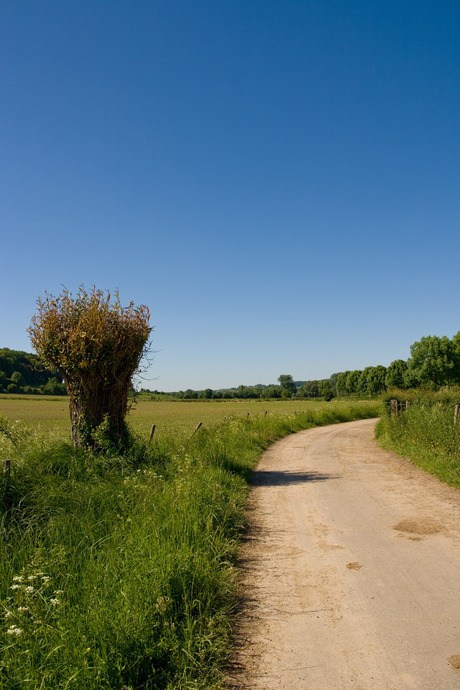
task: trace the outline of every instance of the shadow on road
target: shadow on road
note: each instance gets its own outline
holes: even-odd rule
[[[254,471],[252,478],[252,486],[278,486],[302,483],[322,481],[341,478],[337,475],[325,474],[313,471],[309,472],[289,471]]]

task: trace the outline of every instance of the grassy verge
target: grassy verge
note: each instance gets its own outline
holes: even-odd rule
[[[85,689],[218,688],[231,643],[231,615],[236,603],[236,556],[251,473],[261,452],[274,440],[304,428],[377,415],[369,405],[336,409],[326,405],[310,412],[227,418],[192,435],[183,433],[156,438],[150,446],[138,440],[124,456],[92,455],[3,419],[0,437],[0,458],[11,457],[11,475],[0,475],[1,522],[0,537],[0,688]]]
[[[411,391],[390,391],[384,398],[384,411],[376,429],[376,435],[382,447],[409,458],[416,464],[449,485],[460,488],[460,420],[454,425],[454,415],[455,405],[460,402],[460,390],[452,390],[435,393]],[[407,409],[396,416],[390,412],[389,399],[399,399],[404,407],[407,400],[410,404]]]

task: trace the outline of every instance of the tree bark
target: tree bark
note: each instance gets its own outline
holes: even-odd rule
[[[116,445],[121,442],[126,430],[125,418],[127,413],[129,389],[131,378],[123,375],[101,388],[101,382],[94,378],[81,377],[78,382],[67,382],[67,386],[70,402],[71,438],[74,446],[85,446],[96,447],[97,443],[93,434],[106,418],[108,419],[111,439]]]

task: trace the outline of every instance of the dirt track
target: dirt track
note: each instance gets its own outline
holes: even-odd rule
[[[460,686],[460,492],[446,486],[398,456],[380,450],[373,439],[374,419],[303,431],[276,443],[265,453],[255,475],[249,506],[250,527],[241,553],[242,585],[245,603],[237,633],[237,652],[230,672],[229,687],[301,690],[418,688],[446,690]]]

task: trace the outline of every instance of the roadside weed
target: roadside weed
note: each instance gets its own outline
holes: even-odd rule
[[[454,414],[455,406],[460,400],[460,391],[453,389],[449,391],[443,390],[436,393],[429,392],[412,394],[409,407],[396,417],[390,413],[389,405],[384,405],[382,417],[376,428],[377,437],[383,447],[410,458],[413,462],[448,484],[460,488],[460,423],[454,424]],[[402,390],[400,397],[404,399],[409,395]]]

